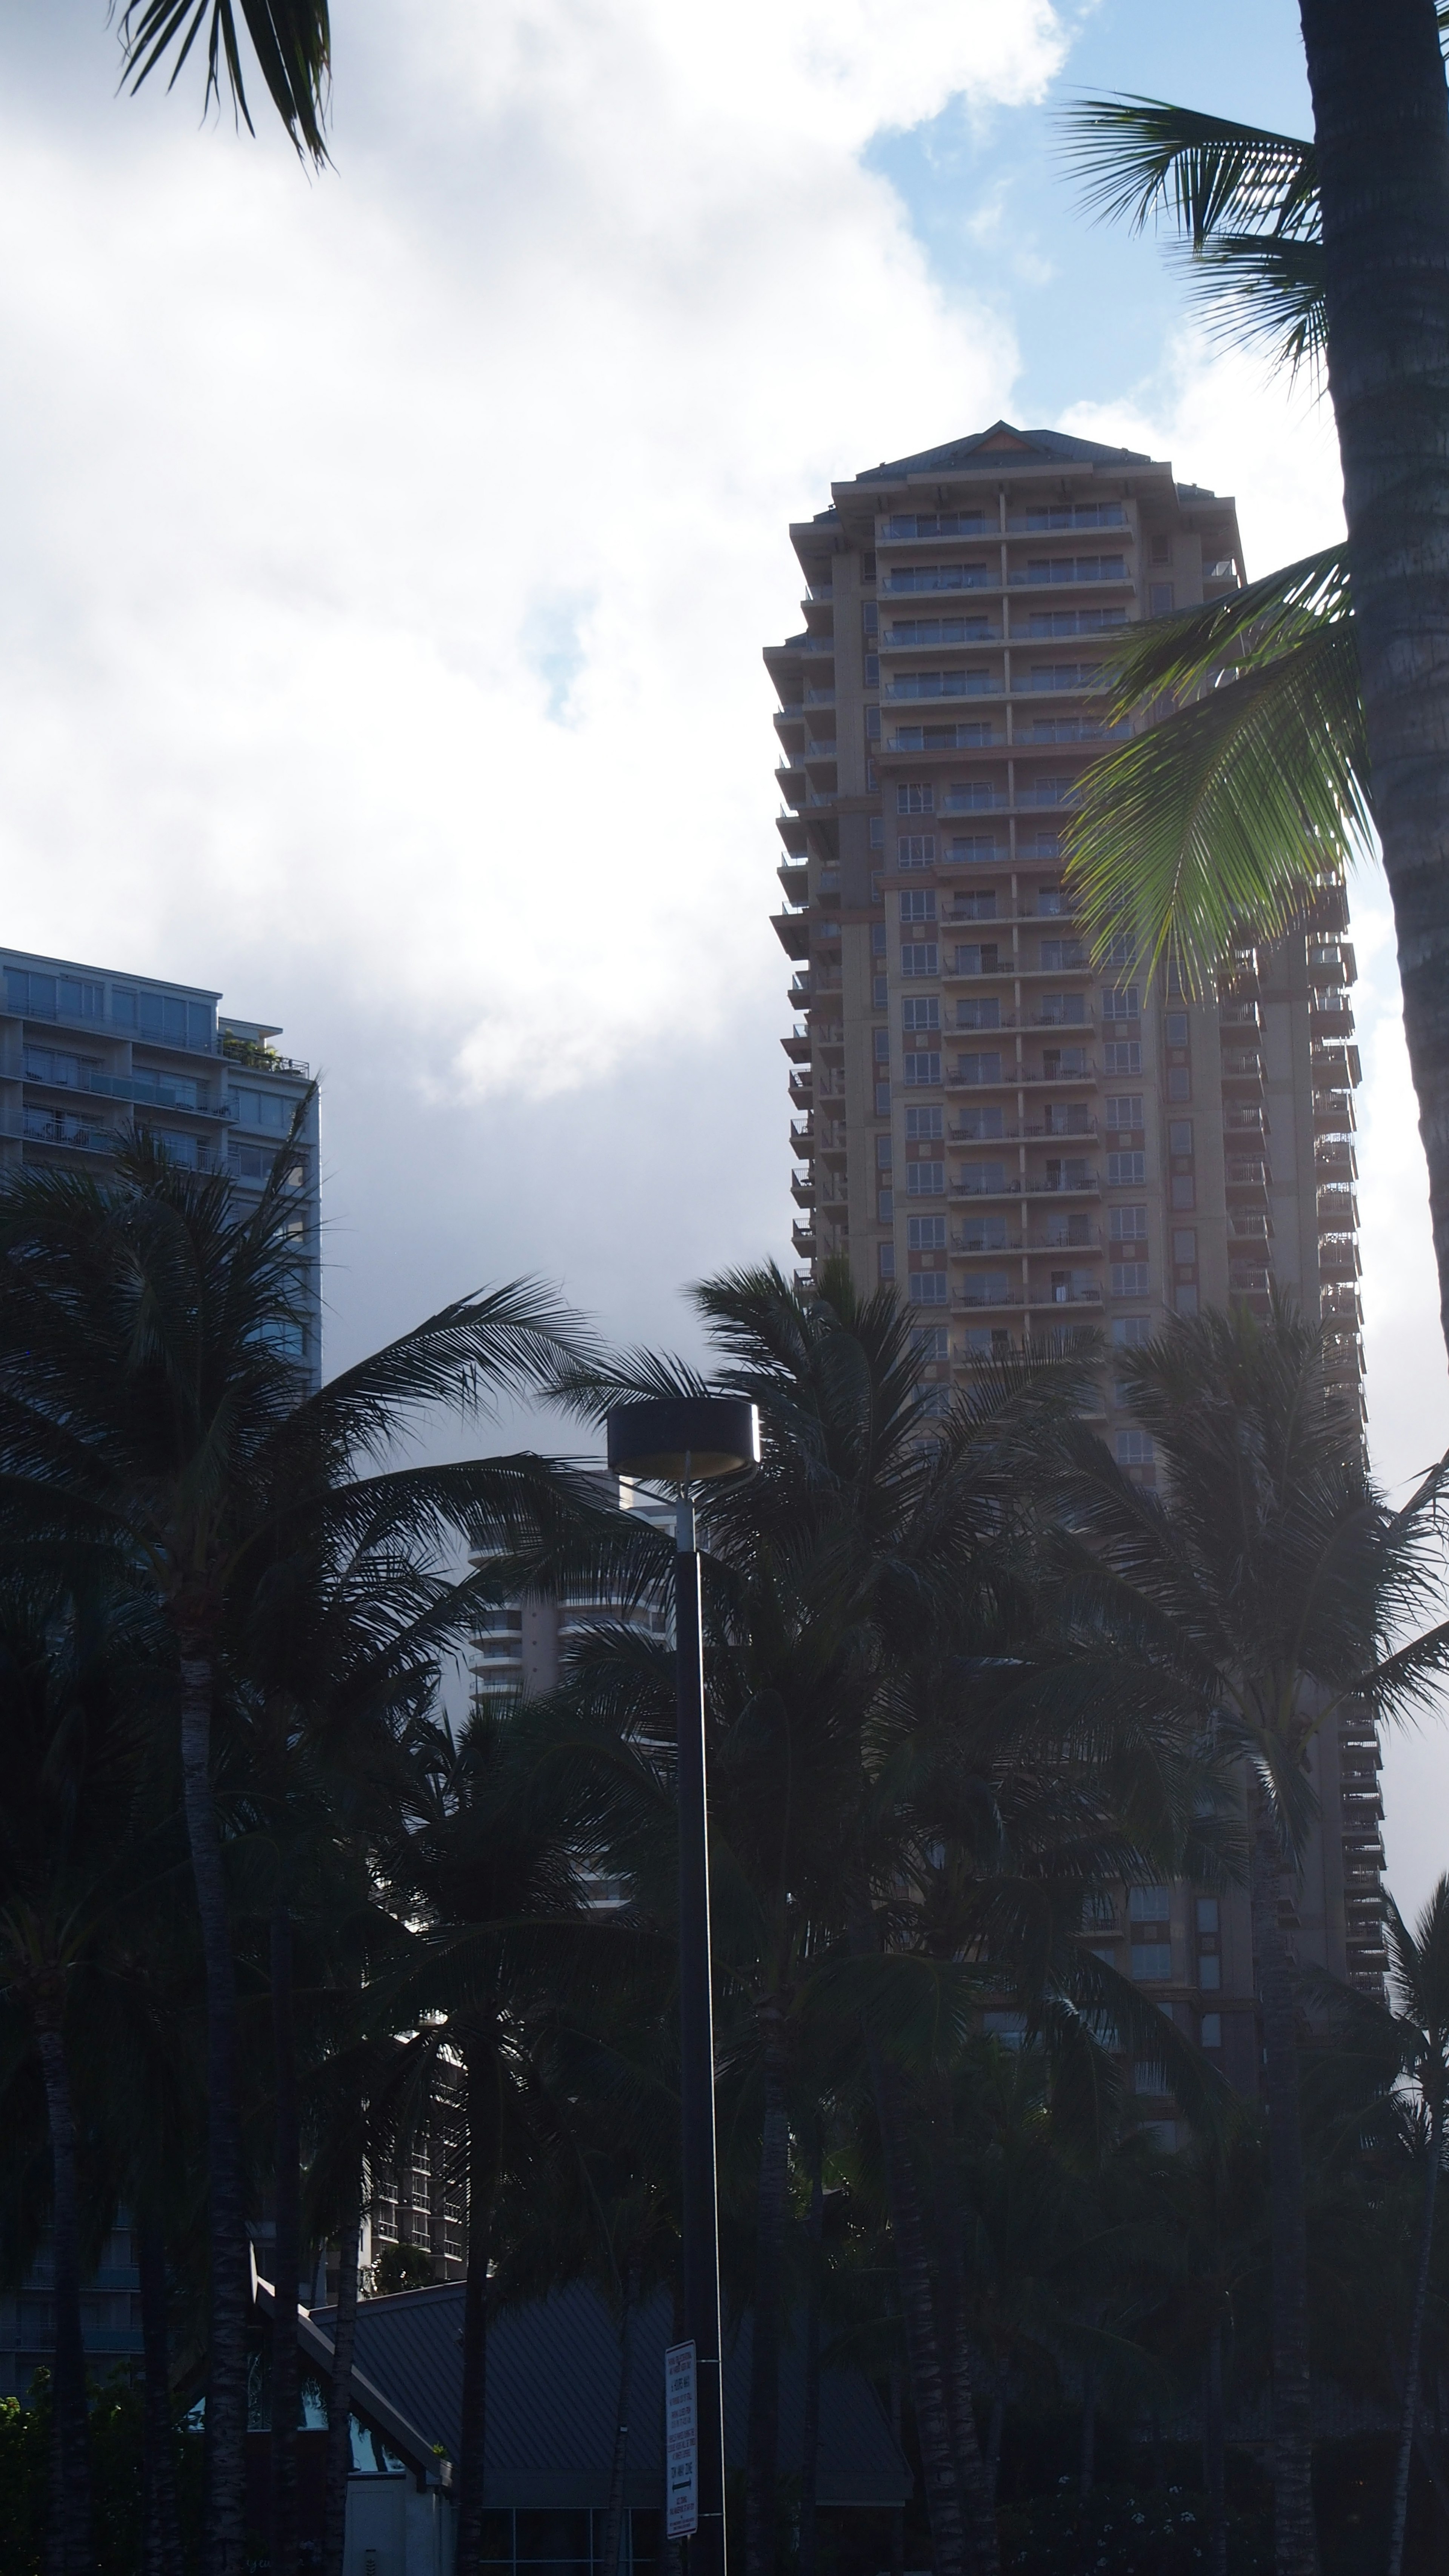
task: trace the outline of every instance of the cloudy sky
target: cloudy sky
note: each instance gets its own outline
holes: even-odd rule
[[[266,123],[257,142],[200,117],[197,84],[121,102],[102,0],[22,0],[0,24],[0,824],[7,942],[220,986],[236,1014],[274,1020],[324,1075],[330,1360],[335,1365],[461,1288],[527,1269],[558,1279],[620,1337],[689,1338],[680,1284],[730,1260],[788,1251],[784,960],[767,926],[777,857],[769,692],[758,649],[799,622],[786,522],[825,504],[830,478],[1006,417],[1132,443],[1239,500],[1251,569],[1307,549],[1341,524],[1331,422],[1201,339],[1152,246],[1088,229],[1058,164],[1052,114],[1072,92],[1133,89],[1303,131],[1308,119],[1293,0],[1156,1],[744,0],[712,13],[667,0],[335,0],[334,168],[310,179]],[[1449,1402],[1386,907],[1370,881],[1354,902],[1365,1062],[1360,1148],[1372,1439],[1381,1474],[1397,1484],[1449,1440]],[[1433,1812],[1449,1782],[1449,1732],[1392,1748],[1388,1840],[1395,1886],[1411,1902],[1443,1863]]]

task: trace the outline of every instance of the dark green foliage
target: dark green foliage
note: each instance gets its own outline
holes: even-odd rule
[[[142,2399],[126,2372],[117,2372],[90,2392],[91,2439],[95,2496],[95,2576],[136,2576],[142,2562]],[[44,2576],[47,2479],[51,2425],[49,2378],[38,2373],[29,2403],[0,2398],[0,2564],[5,2576]],[[183,2429],[176,2434],[178,2491],[188,2568],[196,2563],[201,2531],[201,2434]]]

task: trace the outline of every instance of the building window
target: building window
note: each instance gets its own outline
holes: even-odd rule
[[[906,977],[933,976],[939,974],[939,952],[936,942],[903,943],[901,951],[901,972]],[[933,1024],[939,1025],[939,1016]]]
[[[1170,1186],[1172,1209],[1185,1212],[1195,1208],[1195,1185],[1193,1175],[1172,1175]]]
[[[1150,585],[1149,593],[1150,615],[1154,618],[1171,614],[1174,607],[1174,585],[1170,582],[1155,582]]]
[[[1173,1156],[1190,1156],[1193,1151],[1193,1128],[1191,1120],[1176,1120],[1169,1124],[1169,1150]]]
[[[876,1082],[874,1089],[875,1112],[876,1116],[889,1116],[891,1106],[891,1097],[889,1080]]]
[[[878,705],[871,704],[866,706],[864,713],[864,732],[866,743],[878,743],[881,738],[881,712]]]
[[[872,981],[872,1008],[884,1012],[888,1006],[889,985],[887,974],[877,974]]]
[[[945,1187],[944,1164],[938,1161],[917,1161],[906,1165],[907,1196],[942,1195]]]
[[[875,1136],[875,1157],[878,1170],[886,1170],[891,1167],[893,1160],[892,1140],[889,1134]]]
[[[1116,1436],[1116,1453],[1119,1465],[1147,1465],[1154,1462],[1154,1450],[1151,1436],[1144,1431],[1132,1429],[1119,1430]]]
[[[878,1248],[878,1275],[883,1282],[893,1280],[896,1273],[895,1246],[890,1243],[882,1243]]]
[[[899,898],[901,922],[934,922],[937,918],[936,895],[934,889],[913,889],[902,891]]]
[[[941,1079],[941,1060],[939,1052],[927,1053],[909,1052],[904,1057],[904,1082],[909,1087],[939,1086]]]
[[[888,1187],[877,1190],[877,1221],[881,1223],[890,1223],[893,1218],[893,1188]]]
[[[886,1028],[876,1027],[873,1032],[873,1051],[875,1059],[878,1064],[886,1063],[889,1058],[889,1036]]]
[[[1111,1293],[1115,1296],[1147,1295],[1150,1287],[1149,1265],[1144,1262],[1114,1263],[1111,1268]]]
[[[1142,1049],[1140,1040],[1128,1041],[1105,1041],[1103,1048],[1104,1072],[1110,1076],[1140,1075],[1142,1071]]]
[[[1179,1285],[1175,1293],[1175,1310],[1180,1316],[1189,1317],[1195,1316],[1199,1310],[1197,1286],[1193,1285]]]
[[[1216,2050],[1222,2047],[1222,2017],[1220,2011],[1203,2012],[1200,2022],[1200,2045],[1205,2050]]]
[[[896,792],[898,814],[905,815],[934,813],[934,785],[925,781],[906,781],[898,784]]]
[[[1140,1348],[1151,1341],[1151,1317],[1144,1316],[1116,1317],[1111,1324],[1111,1339],[1118,1348]]]
[[[1104,1022],[1135,1021],[1140,1018],[1140,989],[1134,986],[1104,988],[1102,994],[1102,1015]]]
[[[1106,1099],[1106,1124],[1109,1130],[1139,1131],[1144,1127],[1143,1095],[1113,1095]]]
[[[1145,1151],[1109,1153],[1106,1158],[1108,1187],[1143,1186],[1146,1180],[1146,1162]]]
[[[913,1328],[911,1336],[912,1348],[919,1361],[924,1364],[943,1363],[949,1360],[949,1336],[947,1327],[940,1325]]]
[[[945,1271],[912,1272],[908,1285],[908,1299],[912,1305],[945,1305],[948,1301],[948,1283]]]
[[[1189,1037],[1189,1023],[1187,1013],[1182,1011],[1166,1013],[1164,1023],[1166,1042],[1173,1046],[1187,1046]]]
[[[908,1220],[908,1249],[917,1251],[942,1250],[946,1249],[946,1220],[943,1214],[927,1216],[911,1216]]]
[[[923,996],[902,1000],[902,1025],[905,1032],[938,1031],[940,1026],[940,1002],[938,996]]]
[[[943,1110],[939,1107],[913,1106],[907,1108],[905,1114],[905,1133],[908,1141],[934,1141],[943,1137]]]
[[[1173,1067],[1168,1069],[1167,1084],[1167,1095],[1170,1103],[1185,1103],[1191,1100],[1192,1093],[1190,1068]]]
[[[884,849],[884,822],[882,816],[874,815],[868,818],[868,835],[869,845],[872,850]]]
[[[1113,1241],[1145,1241],[1147,1237],[1147,1211],[1145,1205],[1125,1205],[1112,1208],[1110,1215],[1110,1234]]]
[[[936,855],[935,835],[918,835],[898,836],[897,855],[898,866],[903,869],[934,867]]]
[[[875,602],[864,602],[862,606],[862,629],[865,637],[874,641],[878,634],[878,609]]]

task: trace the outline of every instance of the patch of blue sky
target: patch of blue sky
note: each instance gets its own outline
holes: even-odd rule
[[[546,715],[548,721],[567,728],[580,720],[572,704],[572,692],[588,658],[580,631],[594,603],[588,595],[557,594],[531,603],[519,637],[525,665],[544,683]]]
[[[982,112],[961,97],[919,127],[877,133],[864,158],[898,193],[943,294],[972,308],[996,310],[1013,328],[1022,359],[1011,414],[1024,426],[1050,425],[1073,402],[1111,400],[1152,382],[1189,314],[1190,298],[1151,241],[1089,220],[1065,163],[1057,116],[1072,97],[1133,92],[1295,134],[1311,132],[1311,116],[1294,0],[1101,0],[1093,7],[1060,10],[1072,40],[1062,69],[1044,102]],[[961,422],[932,435],[987,425]]]

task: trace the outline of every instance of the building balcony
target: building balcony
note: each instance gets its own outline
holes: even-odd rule
[[[791,1236],[794,1251],[803,1258],[813,1260],[816,1248],[816,1240],[813,1227],[797,1221],[792,1223]]]
[[[792,1172],[790,1179],[791,1194],[800,1207],[813,1208],[815,1200],[815,1187],[813,1173],[797,1170]]]

